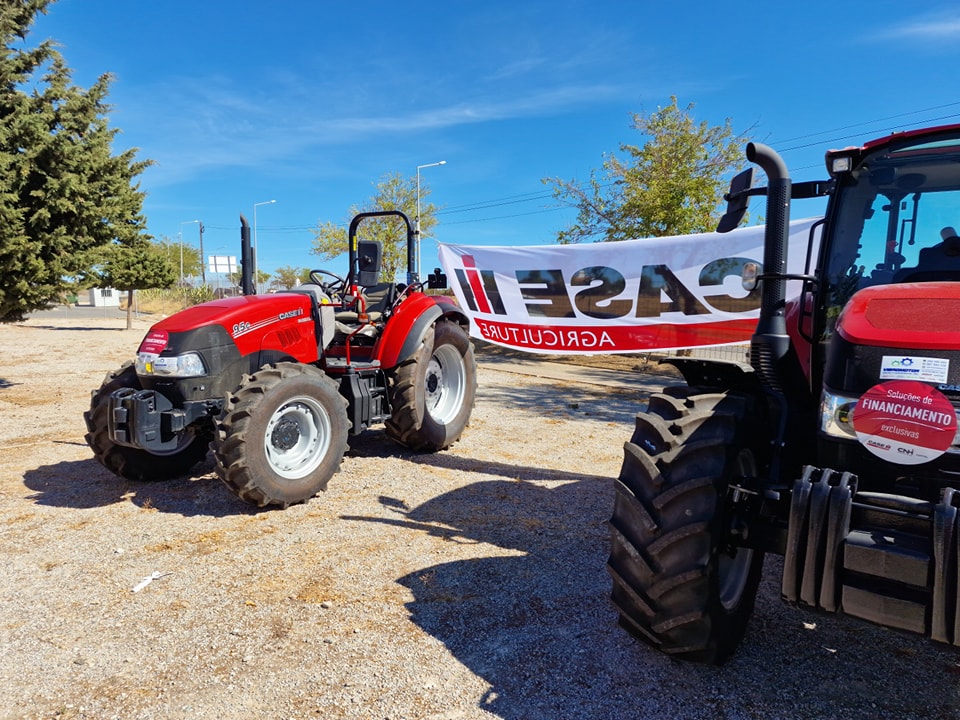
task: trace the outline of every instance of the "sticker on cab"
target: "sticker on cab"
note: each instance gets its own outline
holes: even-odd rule
[[[913,380],[922,382],[947,383],[949,367],[949,359],[918,356],[891,356],[883,355],[881,364],[880,375],[880,380]]]
[[[940,456],[951,446],[957,431],[957,415],[950,401],[937,389],[917,381],[891,381],[872,386],[859,400],[853,411],[853,426],[860,443],[873,454],[889,462],[906,465],[911,465],[929,462]]]

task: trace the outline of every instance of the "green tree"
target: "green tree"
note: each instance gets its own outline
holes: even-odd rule
[[[163,235],[157,244],[157,249],[176,270],[177,279],[181,278],[181,265],[183,278],[199,278],[202,273],[202,266],[199,248],[187,243],[183,243]]]
[[[558,233],[558,243],[576,243],[584,240],[607,241],[707,232],[714,230],[722,212],[720,203],[731,171],[737,169],[743,160],[743,148],[749,137],[745,134],[736,135],[728,118],[721,127],[694,121],[692,103],[681,110],[675,97],[671,97],[671,103],[649,115],[633,114],[631,127],[649,138],[643,145],[620,144],[621,156],[606,154],[601,171],[592,170],[587,184],[547,177],[543,182],[552,185],[556,199],[578,210],[577,222]]]
[[[310,269],[300,267],[284,266],[279,268],[275,271],[271,287],[276,290],[281,290],[294,288],[300,283],[306,282],[309,278]]]
[[[271,278],[271,274],[258,268],[256,271],[256,276],[254,280],[256,294],[262,286],[266,285]],[[242,284],[242,263],[240,263],[238,272],[226,274],[228,281],[235,287],[240,288]]]
[[[130,244],[114,244],[102,250],[100,256],[103,261],[97,272],[100,287],[113,287],[127,292],[127,302],[126,325],[127,329],[132,329],[132,309],[134,305],[134,291],[138,289],[157,288],[167,288],[174,284],[179,276],[179,267],[174,267],[160,245],[141,239]]]
[[[315,236],[311,253],[320,256],[322,261],[328,261],[348,252],[347,239],[347,228],[350,219],[360,212],[400,210],[409,218],[412,225],[416,224],[417,204],[417,178],[405,178],[398,173],[385,175],[375,186],[377,191],[364,205],[351,207],[349,217],[346,223],[339,225],[329,221],[321,224],[313,231]],[[405,272],[407,262],[406,227],[397,217],[367,219],[362,222],[358,234],[361,239],[376,240],[382,243],[381,279],[386,282],[392,282]],[[428,236],[436,224],[436,206],[425,200],[430,194],[430,188],[420,179],[420,222],[421,238]]]
[[[0,7],[0,209],[0,322],[19,321],[28,312],[46,307],[88,274],[98,258],[96,250],[114,242],[129,243],[142,233],[146,224],[141,212],[143,196],[134,180],[151,163],[135,160],[135,149],[113,155],[111,146],[117,131],[108,125],[106,98],[111,77],[105,74],[87,91],[71,84],[71,72],[50,40],[31,49],[22,47],[38,14],[45,13],[52,0],[1,0]]]

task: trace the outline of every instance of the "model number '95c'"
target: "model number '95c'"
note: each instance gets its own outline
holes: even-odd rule
[[[234,337],[245,332],[251,329],[251,326],[249,322],[243,321],[245,322],[240,322],[233,325],[233,329],[232,333]]]

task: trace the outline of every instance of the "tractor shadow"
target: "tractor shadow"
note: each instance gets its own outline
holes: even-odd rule
[[[55,325],[31,325],[30,328],[41,330],[54,330],[60,332],[89,332],[93,331],[98,332],[128,332],[126,329],[106,326],[75,326],[67,327]]]
[[[662,717],[815,718],[827,704],[835,718],[960,718],[960,653],[927,641],[851,620],[844,621],[790,608],[779,600],[779,558],[769,558],[755,614],[740,652],[720,669],[676,662],[638,642],[617,627],[605,565],[608,548],[607,522],[613,498],[612,482],[603,478],[484,463],[485,472],[505,478],[473,483],[410,508],[398,499],[382,495],[380,502],[393,518],[342,517],[345,521],[385,523],[455,543],[476,545],[479,557],[426,566],[396,579],[414,597],[407,605],[412,622],[442,643],[461,664],[491,685],[477,707],[505,720],[624,718]],[[470,459],[446,459],[442,466],[476,471]],[[563,483],[546,485],[526,479],[548,476]]]
[[[76,509],[89,509],[108,506],[120,502],[129,502],[139,507],[187,517],[200,516],[224,517],[264,512],[242,501],[227,489],[215,475],[212,456],[208,455],[206,459],[195,467],[191,475],[158,482],[133,482],[113,475],[93,459],[60,462],[27,470],[23,476],[24,485],[33,492],[25,497],[39,505]]]

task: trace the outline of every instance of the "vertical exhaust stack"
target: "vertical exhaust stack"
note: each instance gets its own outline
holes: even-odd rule
[[[746,149],[747,159],[761,167],[767,175],[768,181],[764,243],[764,262],[761,298],[760,315],[756,329],[751,341],[751,364],[766,384],[774,390],[782,390],[778,368],[780,361],[789,353],[790,339],[786,331],[785,309],[787,260],[792,183],[784,161],[772,148],[759,143],[749,143]]]
[[[250,227],[245,217],[241,212],[240,216],[241,226],[241,290],[243,295],[251,295],[255,294],[255,289],[252,272],[253,262],[253,251],[251,243]]]

